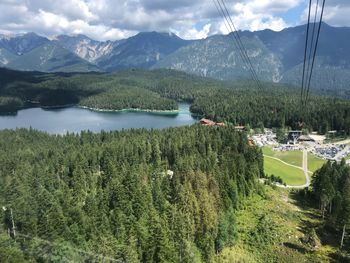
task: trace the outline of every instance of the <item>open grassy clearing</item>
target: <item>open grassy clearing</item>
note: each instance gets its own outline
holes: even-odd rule
[[[262,148],[264,155],[270,156],[276,158],[277,158],[287,163],[300,167],[302,167],[302,151],[291,151],[283,152],[273,151],[271,147],[266,146]],[[314,172],[318,169],[322,167],[322,165],[327,162],[326,161],[322,159],[317,157],[314,155],[310,153],[308,153],[308,170],[312,172]]]
[[[298,247],[302,244],[298,239],[303,235],[298,229],[299,218],[296,211],[296,207],[288,202],[288,191],[283,189],[274,189],[267,185],[266,190],[266,198],[258,195],[253,195],[242,203],[241,209],[238,213],[236,218],[237,230],[237,243],[232,247],[223,250],[217,262],[227,263],[242,262],[247,262],[251,263],[258,262],[308,262],[308,257],[292,247]]]
[[[302,167],[302,152],[300,151],[289,151],[283,152],[277,151],[273,151],[271,147],[266,146],[262,148],[264,154],[272,157],[280,159],[285,162],[296,166]]]
[[[290,199],[298,206],[299,210],[299,214],[300,220],[299,224],[300,230],[304,233],[309,233],[314,229],[316,234],[319,241],[318,243],[318,247],[306,247],[310,257],[311,262],[328,262],[337,263],[335,262],[343,263],[350,262],[350,244],[349,237],[345,238],[345,242],[344,246],[341,251],[340,248],[341,230],[334,229],[334,226],[331,222],[328,226],[322,218],[322,214],[320,210],[312,205],[308,199],[302,194],[298,194],[297,192],[291,192]]]
[[[323,229],[322,218],[318,210],[310,207],[304,203],[303,205],[297,200],[301,197],[288,190],[269,186],[265,186],[265,197],[255,194],[251,196],[241,204],[240,210],[237,214],[236,221],[237,229],[237,242],[232,247],[224,249],[217,258],[215,263],[244,263],[277,262],[294,263],[308,262],[312,263],[333,262],[349,262],[337,255],[338,245],[338,235],[331,236],[329,232]],[[308,236],[312,229],[315,229],[317,237],[321,241],[316,248],[304,238]]]
[[[327,161],[323,159],[319,158],[314,155],[310,153],[308,153],[308,170],[312,172],[314,172],[322,167]]]
[[[264,157],[264,166],[265,174],[269,175],[273,175],[281,177],[286,184],[289,185],[294,186],[298,186],[302,185],[306,183],[306,179],[303,171],[294,167],[285,164],[277,160],[268,157]]]

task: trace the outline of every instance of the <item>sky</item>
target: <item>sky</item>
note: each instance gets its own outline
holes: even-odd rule
[[[172,32],[185,39],[202,39],[214,34],[228,34],[227,30],[212,0],[61,0],[0,0],[0,34],[34,32],[49,37],[61,34],[84,34],[96,40],[117,40],[126,38],[145,31]],[[265,29],[279,31],[285,28],[306,23],[308,0],[225,0],[237,29],[254,31]],[[350,12],[350,0],[327,0],[325,10],[324,21],[333,26],[350,26],[350,20],[347,16]],[[315,8],[317,0],[313,0],[313,7]]]

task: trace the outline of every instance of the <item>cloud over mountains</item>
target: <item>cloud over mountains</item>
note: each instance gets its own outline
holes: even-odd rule
[[[60,34],[85,34],[92,38],[100,40],[116,40],[131,36],[141,31],[171,31],[186,39],[194,39],[203,38],[216,33],[227,33],[223,20],[219,15],[212,0],[172,0],[168,1],[160,0],[81,0],[59,1],[27,0],[0,0],[0,32],[7,33],[16,33],[33,31],[48,36]],[[226,0],[234,21],[239,29],[259,30],[267,28],[275,30],[281,30],[289,25],[285,18],[287,16],[295,18],[295,25],[303,21],[302,11],[306,8],[303,0]],[[350,25],[346,15],[350,12],[350,3],[346,0],[334,0],[327,5],[325,16],[326,22],[337,26]],[[295,10],[302,8],[300,14]]]

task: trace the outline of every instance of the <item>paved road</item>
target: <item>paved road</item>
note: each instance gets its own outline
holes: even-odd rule
[[[303,150],[303,158],[302,167],[296,166],[285,162],[280,159],[266,155],[263,156],[265,157],[277,160],[285,164],[286,165],[299,169],[303,170],[306,179],[306,183],[304,185],[296,186],[291,186],[289,185],[285,186],[281,185],[277,185],[278,187],[287,188],[302,189],[310,186],[311,182],[309,175],[309,173],[313,173],[310,171],[308,171],[308,154],[307,150]]]
[[[334,143],[335,144],[349,144],[350,143],[350,139],[346,139],[348,140],[339,141]]]
[[[342,156],[343,158],[346,152],[347,154],[348,150],[349,152],[350,146],[346,146],[342,151],[338,152],[336,156],[334,158],[335,160],[340,162],[342,158]]]

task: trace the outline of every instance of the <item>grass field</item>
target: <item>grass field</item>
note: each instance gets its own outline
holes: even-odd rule
[[[271,147],[266,147],[266,146],[262,148],[264,154],[266,155],[280,159],[285,162],[299,167],[302,167],[302,152],[300,151],[287,151],[285,152],[273,151]]]
[[[265,173],[268,175],[273,175],[281,177],[286,184],[292,186],[298,186],[302,185],[306,183],[306,179],[302,170],[294,167],[289,166],[277,160],[269,158],[270,157],[264,157],[264,165]]]
[[[322,167],[326,162],[326,160],[321,159],[310,153],[308,153],[308,169],[309,171],[314,172]]]

